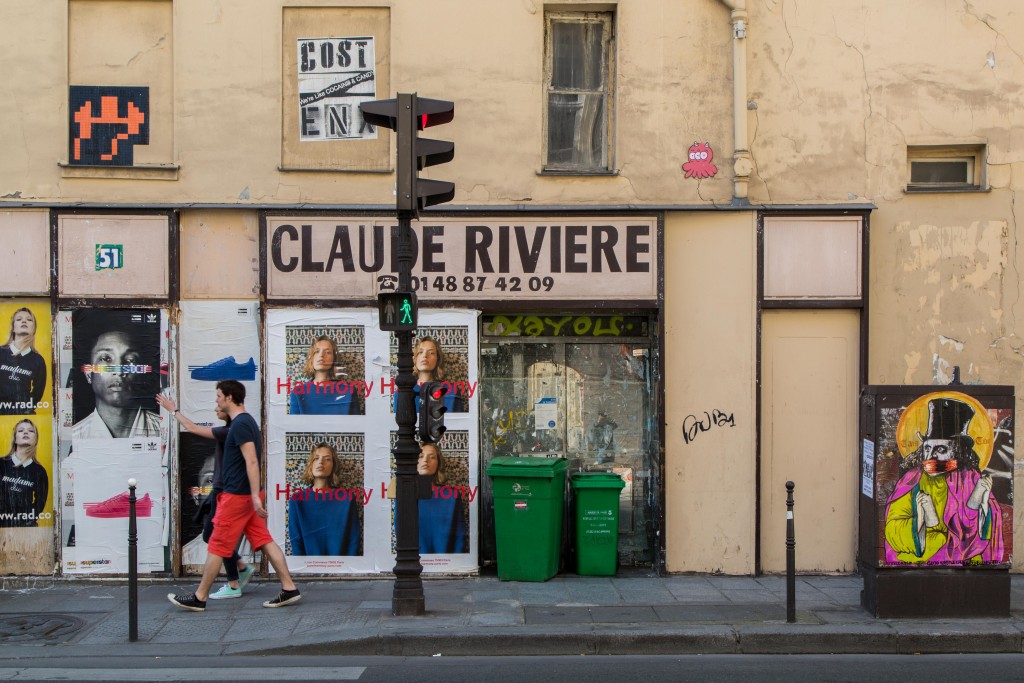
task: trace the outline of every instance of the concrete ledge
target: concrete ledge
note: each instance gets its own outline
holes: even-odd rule
[[[743,654],[896,654],[900,651],[894,631],[885,624],[842,625],[795,624],[774,625],[742,625],[737,627],[739,651]]]
[[[980,624],[975,620],[966,620],[962,622],[940,623],[922,623],[890,622],[898,640],[900,654],[972,653],[1020,653],[1022,649],[1022,635],[1020,630],[1013,625],[1003,622],[985,622]]]

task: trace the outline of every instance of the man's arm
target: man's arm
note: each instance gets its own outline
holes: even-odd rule
[[[170,412],[173,416],[187,431],[203,438],[211,439],[215,438],[212,428],[198,425],[185,416],[178,408],[174,400],[162,394],[156,394],[156,401],[161,407]]]
[[[263,518],[267,518],[268,514],[262,503],[260,492],[260,468],[257,456],[254,442],[249,441],[241,445],[240,448],[246,463],[246,470],[250,486],[254,508],[257,514]]]

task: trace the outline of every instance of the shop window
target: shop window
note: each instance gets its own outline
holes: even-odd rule
[[[545,122],[546,138],[545,172],[599,173],[611,171],[611,148],[613,61],[613,15],[609,13],[582,13],[552,12],[546,18],[545,78],[546,82]]]
[[[984,188],[985,145],[955,145],[953,146],[908,146],[907,177],[907,192],[977,191]]]
[[[855,300],[861,298],[862,222],[859,217],[838,216],[834,217],[766,217],[764,221],[764,296],[765,300],[810,299],[826,300],[835,299]]]

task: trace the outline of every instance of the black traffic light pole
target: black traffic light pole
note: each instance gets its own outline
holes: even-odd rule
[[[413,616],[425,614],[425,604],[419,548],[419,532],[417,482],[417,467],[419,448],[415,438],[416,414],[413,393],[415,383],[412,348],[412,331],[395,332],[398,344],[397,361],[397,401],[396,420],[398,428],[397,444],[393,451],[396,463],[396,557],[392,612],[396,616]],[[415,122],[415,95],[399,93],[397,100],[397,182],[399,291],[411,291],[411,274],[413,258],[411,219],[415,216],[415,178],[416,170],[413,149],[417,128]]]
[[[415,94],[399,93],[396,99],[362,102],[359,107],[365,123],[396,131],[397,145],[396,183],[398,228],[397,258],[399,271],[398,293],[415,309],[415,294],[412,289],[411,272],[414,258],[411,222],[421,208],[449,201],[454,197],[454,185],[449,182],[418,178],[418,171],[427,166],[445,163],[454,159],[454,143],[417,137],[418,130],[450,122],[454,116],[454,102],[421,98]],[[412,310],[413,324],[404,317],[396,325],[393,310],[390,319],[386,315],[388,300],[379,297],[382,314],[382,329],[391,329],[396,335],[398,344],[396,420],[399,438],[393,451],[396,463],[396,559],[392,611],[395,616],[423,615],[425,610],[420,558],[417,483],[417,463],[420,449],[415,437],[416,413],[413,391],[416,381],[413,372],[412,337],[417,314]]]

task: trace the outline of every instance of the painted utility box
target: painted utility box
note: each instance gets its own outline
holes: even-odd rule
[[[1010,605],[1010,568],[1013,538],[1014,387],[950,385],[946,387],[926,386],[867,386],[862,394],[861,413],[859,524],[859,563],[865,584],[861,603],[877,617],[958,616],[1008,616]]]

